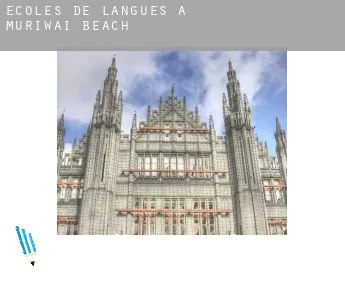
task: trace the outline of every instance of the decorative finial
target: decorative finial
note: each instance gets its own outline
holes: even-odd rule
[[[115,67],[116,58],[116,54],[115,53],[112,59],[112,67]]]
[[[280,123],[278,119],[278,115],[276,113],[276,131],[277,133],[281,131],[282,131],[282,129]]]
[[[175,92],[174,82],[172,85],[171,92],[172,96],[174,96]]]
[[[229,57],[228,66],[229,70],[232,71],[233,69],[231,60]]]

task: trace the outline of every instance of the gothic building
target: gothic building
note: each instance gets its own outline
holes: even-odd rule
[[[118,88],[116,61],[114,57],[105,79],[103,91],[98,91],[94,106],[92,120],[86,133],[79,140],[75,139],[71,153],[64,154],[64,140],[65,134],[64,113],[58,123],[57,137],[57,234],[64,235],[234,235],[280,235],[287,234],[287,146],[286,135],[277,118],[275,135],[277,158],[270,156],[266,142],[259,141],[254,132],[251,110],[247,97],[241,93],[240,84],[230,61],[227,74],[228,81],[226,85],[227,95],[223,94],[223,111],[225,132],[224,136],[217,136],[212,115],[207,123],[200,120],[198,107],[191,111],[185,97],[179,98],[173,86],[167,98],[160,97],[158,109],[148,107],[146,120],[138,122],[134,113],[130,134],[122,134],[121,125],[123,110],[123,94]]]

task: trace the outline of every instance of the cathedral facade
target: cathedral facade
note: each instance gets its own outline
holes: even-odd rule
[[[116,61],[114,57],[104,82],[104,90],[97,93],[91,122],[86,133],[79,140],[75,139],[71,153],[64,153],[64,142],[65,132],[64,113],[58,122],[57,133],[57,234],[62,235],[282,235],[287,234],[287,144],[286,135],[277,118],[275,135],[277,159],[269,154],[266,142],[260,141],[254,132],[251,110],[247,97],[241,93],[240,85],[230,60],[227,75],[228,81],[222,104],[225,131],[224,136],[217,136],[213,119],[210,115],[208,123],[200,120],[198,108],[189,109],[185,97],[178,97],[173,85],[167,98],[160,97],[157,110],[148,106],[146,121],[138,121],[134,113],[130,134],[124,134],[121,129],[123,109],[123,94],[118,88]]]

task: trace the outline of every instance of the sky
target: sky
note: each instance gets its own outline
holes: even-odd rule
[[[137,115],[137,121],[146,120],[147,106],[151,105],[152,109],[158,109],[159,96],[163,94],[163,99],[170,95],[171,85],[175,85],[175,95],[181,98],[186,95],[187,104],[190,110],[194,110],[195,106],[199,107],[200,119],[208,124],[210,113],[213,117],[217,136],[223,135],[224,129],[222,106],[222,93],[226,93],[227,71],[230,58],[241,85],[242,92],[247,94],[251,106],[255,131],[261,140],[267,142],[271,155],[275,155],[275,141],[274,136],[276,115],[287,134],[287,51],[233,51],[229,52],[211,51],[178,51],[150,52],[144,51],[82,52],[78,51],[70,52],[58,52],[58,73],[57,120],[65,110],[66,144],[66,151],[70,151],[74,138],[83,136],[91,120],[93,107],[98,89],[103,91],[103,84],[113,57],[116,53],[116,65],[118,72],[119,90],[122,90],[124,99],[124,110],[122,124],[123,133],[129,133],[134,111]]]

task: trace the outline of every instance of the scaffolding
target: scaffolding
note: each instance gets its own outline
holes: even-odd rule
[[[281,189],[285,189],[286,187],[285,185],[279,184],[277,185],[263,185],[263,189],[265,190],[269,190],[271,188]]]
[[[268,224],[274,225],[276,224],[281,225],[279,224],[286,225],[287,225],[287,220],[276,220],[270,219],[272,220],[268,220]]]
[[[231,213],[231,210],[227,209],[209,210],[202,210],[186,209],[182,210],[170,209],[118,209],[116,210],[120,213],[146,213],[171,214],[220,214],[227,214]]]
[[[71,186],[75,186],[77,189],[79,186],[83,186],[83,183],[67,182],[63,182],[62,180],[58,180],[57,183],[57,185],[62,185]]]
[[[175,172],[194,173],[228,173],[228,171],[216,170],[192,170],[184,169],[178,170],[180,169],[175,170],[169,169],[123,169],[120,171],[125,172]]]
[[[208,129],[206,128],[174,128],[156,127],[143,127],[139,128],[139,131],[167,131],[174,132],[179,131],[202,132],[208,132]]]
[[[57,221],[58,223],[67,222],[65,223],[74,222],[78,222],[78,218],[72,217],[57,217]]]

